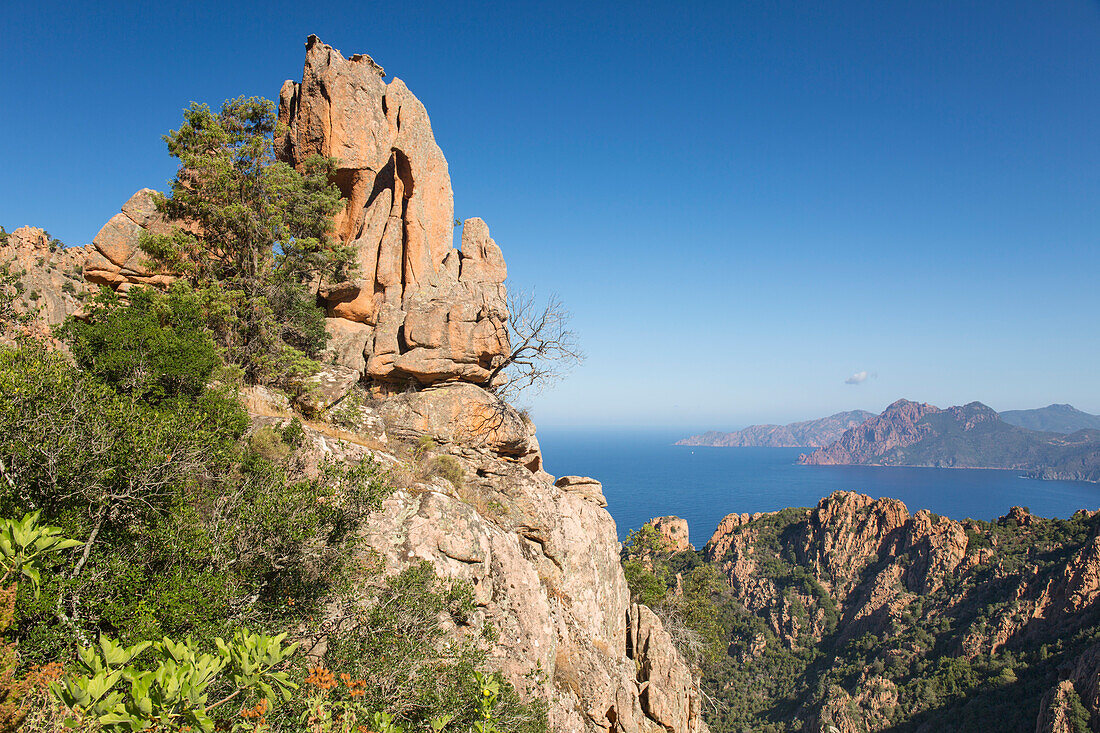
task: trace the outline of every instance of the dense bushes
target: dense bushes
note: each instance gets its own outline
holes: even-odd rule
[[[426,730],[544,731],[545,706],[523,704],[502,678],[481,674],[493,628],[476,623],[470,587],[443,582],[423,563],[391,577],[356,550],[358,525],[390,491],[386,477],[370,458],[357,463],[305,460],[305,432],[297,419],[252,428],[211,333],[208,296],[180,282],[164,295],[135,288],[126,302],[103,295],[82,322],[72,321],[60,330],[73,359],[29,340],[17,348],[0,348],[0,455],[7,469],[0,485],[0,516],[17,516],[31,506],[73,541],[32,589],[28,583],[8,593],[7,637],[20,643],[0,655],[0,685],[42,697],[42,684],[59,673],[58,660],[71,672],[55,693],[90,719],[123,731],[151,724],[246,730],[354,731],[357,724],[379,731]],[[245,640],[291,631],[313,656],[280,657],[264,668],[285,681],[289,699],[278,703],[260,685],[244,684],[215,638]],[[107,657],[76,650],[109,639],[112,648],[136,652],[113,671],[95,667]],[[53,731],[65,713],[57,700],[32,719],[30,731]]]
[[[323,594],[339,585],[358,518],[381,500],[386,484],[370,461],[352,467],[328,463],[316,477],[294,476],[288,454],[276,462],[258,455],[242,438],[248,419],[228,391],[208,387],[188,399],[166,399],[153,406],[135,397],[127,383],[121,391],[70,365],[61,355],[30,346],[17,350],[0,350],[0,455],[8,462],[14,486],[0,485],[0,511],[10,515],[32,505],[83,545],[63,570],[44,581],[42,599],[29,599],[16,619],[26,657],[45,661],[56,657],[103,632],[130,643],[172,635],[225,633],[238,623],[283,624],[308,615]],[[288,614],[287,595],[299,604]]]
[[[129,304],[123,306],[116,295],[105,288],[84,319],[72,320],[59,329],[60,335],[65,338],[78,365],[95,377],[118,390],[150,403],[158,403],[167,398],[193,398],[203,393],[218,361],[213,339],[205,328],[205,308],[201,296],[183,282],[178,282],[164,296],[146,287],[132,290]]]

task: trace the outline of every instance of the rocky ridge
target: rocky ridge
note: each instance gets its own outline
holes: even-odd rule
[[[453,199],[446,161],[434,140],[425,109],[398,78],[386,85],[382,69],[364,54],[347,57],[310,36],[302,81],[283,84],[279,113],[289,132],[279,143],[279,155],[294,165],[316,152],[339,159],[336,179],[346,204],[335,220],[338,237],[355,247],[359,267],[353,281],[316,283],[330,337],[328,360],[298,403],[258,386],[242,394],[255,429],[285,425],[298,416],[305,417],[304,465],[315,465],[327,457],[376,460],[390,471],[398,487],[363,529],[363,562],[383,557],[387,573],[397,573],[416,561],[426,560],[441,577],[468,581],[474,589],[478,617],[451,631],[461,636],[487,621],[499,631],[487,648],[492,662],[524,696],[546,701],[552,730],[635,733],[706,731],[697,679],[658,618],[646,607],[632,604],[620,561],[618,535],[597,479],[546,474],[532,421],[487,390],[492,372],[508,352],[504,258],[480,218],[464,222],[461,249],[452,248]],[[17,230],[1,254],[24,264],[48,302],[40,323],[53,325],[80,310],[81,294],[103,285],[123,294],[137,286],[166,287],[173,275],[148,268],[139,248],[142,231],[167,231],[151,189],[141,189],[104,226],[90,246],[45,252],[41,230]],[[328,624],[339,624],[343,610],[332,607]],[[64,271],[76,296],[54,277]]]
[[[1095,726],[1100,722],[1100,659],[1088,630],[1100,621],[1100,529],[1092,515],[1080,513],[1070,522],[1037,519],[1018,506],[996,523],[958,522],[923,511],[911,514],[900,501],[838,491],[812,508],[750,515],[733,513],[724,519],[704,549],[704,558],[721,569],[736,600],[765,624],[767,637],[734,639],[730,654],[761,660],[769,643],[789,650],[815,649],[833,656],[835,666],[857,654],[846,683],[833,682],[816,698],[813,679],[805,679],[794,716],[812,722],[808,730],[917,730],[939,730],[935,710],[902,725],[911,712],[898,707],[901,684],[923,661],[934,643],[936,664],[988,665],[1001,658],[1031,659],[1042,644],[1060,644],[1062,662],[1038,654],[1018,691],[1005,697],[994,687],[975,694],[992,707],[1002,699],[1026,706],[1038,731],[1063,730],[1056,721],[1065,719],[1069,688],[1082,701]],[[920,629],[936,629],[936,637],[924,637]]]
[[[1100,481],[1100,431],[1087,429],[1065,434],[1033,431],[1007,423],[994,410],[979,402],[943,409],[924,403],[898,400],[879,415],[854,428],[846,430],[836,442],[799,457],[799,462],[808,465],[868,465],[967,468],[1000,468],[1024,471],[1035,477],[1074,480]]]
[[[676,445],[726,447],[820,447],[828,445],[839,439],[845,430],[859,426],[875,414],[862,410],[855,410],[835,414],[828,417],[783,425],[753,425],[739,431],[729,432],[710,431],[677,441]]]

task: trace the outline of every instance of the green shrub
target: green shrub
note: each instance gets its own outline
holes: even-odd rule
[[[465,473],[459,460],[453,456],[447,455],[442,455],[437,457],[432,461],[431,468],[431,474],[441,477],[448,481],[457,489],[461,489],[464,483]]]
[[[246,621],[256,628],[285,628],[315,614],[322,598],[346,586],[358,522],[390,491],[385,476],[370,460],[354,465],[328,461],[312,479],[293,472],[291,457],[282,451],[265,457],[243,440],[248,418],[230,395],[210,388],[193,400],[166,399],[154,407],[95,379],[92,373],[77,369],[58,354],[30,347],[0,350],[0,456],[9,464],[15,487],[0,483],[0,513],[12,514],[40,506],[43,518],[89,545],[87,559],[69,557],[64,571],[43,579],[41,599],[22,598],[15,625],[27,660],[42,663],[65,656],[67,649],[105,633],[128,645],[168,636],[212,638]]]
[[[214,342],[206,329],[202,299],[187,285],[179,281],[165,295],[148,288],[136,288],[129,291],[130,304],[123,304],[116,295],[105,289],[85,319],[70,319],[59,331],[68,344],[78,364],[104,382],[139,399],[154,403],[170,398],[182,397],[193,398],[202,394],[218,362]]]
[[[324,662],[329,670],[362,681],[360,701],[369,709],[388,711],[402,726],[417,730],[428,728],[431,720],[453,715],[448,730],[467,731],[482,717],[482,688],[469,682],[485,663],[485,652],[479,647],[476,633],[449,638],[441,617],[460,627],[470,625],[475,610],[472,588],[466,582],[441,580],[426,562],[420,561],[377,585],[374,592],[366,599],[349,599],[345,608],[344,632],[330,639]],[[503,730],[518,733],[530,733],[547,730],[545,706],[521,703],[513,687],[497,679],[498,698],[492,714]]]

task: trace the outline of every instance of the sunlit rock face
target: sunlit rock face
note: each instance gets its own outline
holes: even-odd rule
[[[342,348],[336,356],[337,363],[358,369],[366,380],[385,383],[428,385],[449,380],[486,384],[509,349],[504,282],[507,272],[503,257],[482,219],[468,219],[463,225],[460,251],[452,247],[455,222],[453,196],[447,162],[434,137],[426,110],[399,78],[386,84],[384,70],[364,53],[348,57],[310,35],[301,82],[285,81],[280,93],[278,118],[287,131],[276,143],[277,155],[297,167],[316,154],[338,160],[335,181],[346,203],[335,219],[335,237],[355,250],[356,269],[350,280],[322,283],[318,294],[329,318],[363,324],[355,333],[355,348]],[[333,326],[330,331],[348,333],[347,326]]]

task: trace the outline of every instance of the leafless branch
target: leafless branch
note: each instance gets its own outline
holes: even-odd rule
[[[494,368],[490,378],[493,392],[508,400],[525,391],[539,392],[556,382],[583,360],[585,355],[579,348],[576,333],[568,326],[572,316],[556,295],[551,295],[544,304],[539,304],[532,293],[514,290],[509,293],[508,304],[510,315],[507,325],[512,346],[509,355]]]

